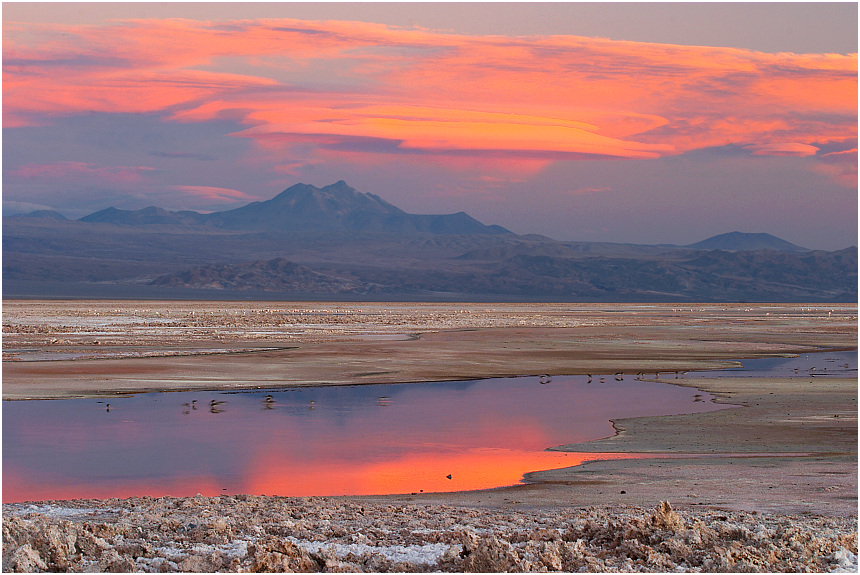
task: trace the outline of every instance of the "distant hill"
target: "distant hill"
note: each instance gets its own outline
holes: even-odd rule
[[[16,218],[42,218],[55,220],[62,221],[68,219],[63,215],[58,212],[51,210],[37,210],[26,214],[19,214],[9,217]]]
[[[736,231],[717,235],[693,244],[682,246],[688,248],[702,250],[748,251],[761,250],[772,250],[799,253],[809,250],[769,234],[765,233],[744,233]]]
[[[276,258],[268,261],[260,260],[243,264],[222,264],[197,267],[185,272],[164,275],[152,281],[150,285],[177,288],[229,290],[254,290],[278,292],[300,292],[324,294],[359,294],[373,291],[373,286],[364,282],[344,279],[320,273],[282,258]]]
[[[107,223],[130,226],[151,225],[203,225],[206,220],[206,215],[191,211],[171,212],[164,209],[151,206],[140,210],[130,211],[110,207],[81,218],[79,221],[90,223]]]
[[[80,219],[88,223],[107,223],[130,226],[151,225],[197,225],[227,230],[292,232],[299,231],[342,231],[451,234],[509,234],[509,231],[499,226],[487,226],[463,212],[443,215],[424,215],[410,214],[372,194],[359,192],[342,181],[320,188],[301,183],[292,186],[270,200],[251,203],[236,209],[206,214],[189,211],[172,212],[154,207],[133,211],[108,208]]]
[[[319,264],[316,269],[296,264],[283,258],[239,264],[202,266],[187,271],[163,275],[151,282],[152,286],[195,289],[330,294],[351,295],[388,294],[414,297],[431,294],[472,294],[498,298],[532,298],[537,296],[552,299],[592,301],[780,301],[790,298],[797,301],[850,301],[856,292],[857,249],[851,248],[837,252],[812,252],[801,254],[768,251],[748,252],[706,251],[683,252],[690,256],[674,260],[622,257],[567,257],[522,253],[497,261],[454,258],[457,264],[437,262],[429,266],[392,266],[380,261],[377,265]]]

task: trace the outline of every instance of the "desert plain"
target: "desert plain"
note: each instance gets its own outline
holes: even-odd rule
[[[548,449],[582,452],[649,454],[650,458],[596,461],[570,468],[529,472],[521,484],[480,491],[313,498],[236,496],[4,503],[3,570],[273,571],[278,570],[333,571],[580,571],[787,571],[857,570],[857,377],[799,373],[792,377],[696,378],[696,371],[730,367],[745,359],[857,350],[857,306],[853,304],[546,304],[73,301],[6,300],[3,309],[3,400],[28,400],[97,397],[153,391],[216,390],[461,380],[528,375],[621,374],[701,389],[734,408],[697,414],[613,420],[616,435],[584,444],[546,445]]]

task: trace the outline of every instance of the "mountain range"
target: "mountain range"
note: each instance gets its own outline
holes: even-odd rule
[[[511,232],[499,226],[486,226],[463,212],[446,215],[423,215],[409,214],[373,194],[358,192],[342,180],[322,188],[300,183],[290,187],[270,200],[252,203],[236,209],[206,214],[190,211],[171,212],[155,207],[132,211],[108,208],[84,217],[80,221],[91,223],[107,223],[130,226],[160,224],[164,225],[199,226],[227,230],[262,231],[323,231],[346,230],[369,232],[455,234],[494,234]]]
[[[373,194],[361,193],[341,181],[321,188],[298,183],[271,199],[220,212],[169,211],[154,206],[140,210],[103,209],[76,221],[46,210],[3,218],[3,297],[118,297],[228,299],[366,299],[507,301],[768,301],[857,302],[857,247],[832,252],[808,250],[768,234],[731,232],[685,246],[619,244],[595,242],[563,242],[537,235],[517,235],[499,226],[483,224],[467,214],[411,215]]]

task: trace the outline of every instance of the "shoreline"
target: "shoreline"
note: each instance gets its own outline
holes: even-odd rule
[[[38,396],[26,396],[26,392],[13,391],[3,396],[3,401],[29,401],[120,397],[147,393],[192,392],[229,392],[283,390],[322,387],[346,387],[384,385],[404,385],[517,378],[533,378],[547,375],[551,377],[580,376],[592,371],[595,378],[612,377],[612,372],[602,373],[594,369],[583,368],[573,373],[560,372],[556,373],[502,373],[485,377],[459,377],[451,374],[443,379],[435,379],[403,381],[366,381],[354,382],[344,381],[300,383],[294,382],[266,387],[249,384],[243,386],[224,384],[208,387],[193,386],[164,388],[164,386],[140,387],[124,391],[110,389],[98,391],[93,390],[80,392],[65,390],[58,390]],[[657,364],[657,370],[669,373],[680,372],[691,374],[701,371],[712,371],[737,367],[744,358],[733,359],[670,364],[679,369],[658,369],[661,364]],[[128,358],[100,358],[83,360],[32,360],[25,363],[41,364],[65,361],[75,362],[82,361],[102,362],[123,361]],[[197,354],[162,356],[158,357],[196,357],[228,354],[201,353]],[[852,351],[852,348],[835,349],[808,350],[799,353],[818,353],[826,351]],[[267,349],[253,352],[231,352],[230,355],[246,355],[280,350]],[[669,380],[643,379],[642,381],[658,382],[668,384],[678,384],[677,380]],[[767,357],[797,357],[796,353],[787,353]]]
[[[741,360],[856,349],[856,341],[831,342],[832,335],[817,336],[818,341],[802,344],[795,341],[763,342],[737,340],[697,342],[696,346],[686,346],[689,340],[665,338],[667,330],[658,326],[636,326],[617,328],[483,328],[475,331],[439,330],[420,333],[406,339],[371,341],[316,341],[277,348],[262,342],[253,342],[266,350],[225,353],[193,354],[165,354],[160,356],[36,361],[3,361],[3,400],[84,398],[164,391],[217,391],[370,384],[397,384],[536,376],[584,375],[590,373],[685,372],[724,369]]]
[[[2,400],[18,401],[101,398],[148,393],[206,391],[212,392],[229,391],[276,390],[311,387],[336,387],[378,385],[397,385],[465,381],[479,379],[539,377],[544,375],[553,376],[575,376],[593,372],[594,377],[609,377],[614,374],[610,372],[602,373],[593,368],[583,367],[574,372],[505,373],[484,377],[468,377],[451,374],[442,379],[399,381],[373,380],[372,376],[378,374],[364,374],[371,379],[363,381],[342,381],[301,383],[296,381],[266,388],[249,384],[243,387],[225,384],[211,387],[190,386],[186,388],[176,387],[167,389],[163,386],[141,387],[122,392],[112,389],[84,392],[75,396],[71,390],[57,389],[54,396],[48,394],[37,397],[23,396],[25,392],[4,392]],[[736,368],[746,359],[792,358],[805,353],[849,352],[858,350],[857,346],[821,346],[816,348],[770,353],[756,352],[749,356],[708,360],[688,360],[684,363],[661,364],[657,362],[652,365],[652,371],[670,373],[681,372],[690,376],[686,379],[694,378],[697,373]],[[216,356],[237,356],[244,357],[267,353],[294,350],[297,346],[283,347],[268,347],[250,350],[220,351],[209,351],[189,353],[167,353],[159,355],[116,357],[88,357],[64,359],[8,360],[4,362],[41,366],[56,364],[67,366],[79,362],[119,362],[134,359],[155,360],[161,358],[192,358]],[[644,378],[645,381],[684,385],[680,379],[664,380]],[[393,341],[419,341],[424,334],[418,333]],[[660,365],[671,365],[672,369],[661,369]],[[377,372],[380,376],[386,372]],[[714,393],[715,397],[719,397],[719,393]]]
[[[464,381],[503,378],[526,378],[547,375],[551,377],[584,375],[592,371],[595,377],[612,377],[612,372],[601,373],[597,369],[581,368],[574,372],[502,373],[485,377],[472,377],[449,375],[442,379],[399,381],[343,381],[302,383],[293,382],[265,387],[250,384],[243,386],[224,384],[208,387],[195,386],[166,388],[162,385],[150,387],[138,387],[124,392],[113,389],[84,391],[80,393],[62,389],[54,390],[52,395],[26,396],[27,391],[3,393],[3,401],[25,401],[119,397],[147,393],[206,391],[210,392],[235,391],[280,390],[311,387],[337,387],[383,385],[402,385]],[[699,372],[706,372],[735,368],[745,359],[790,358],[805,353],[816,353],[858,351],[858,347],[844,346],[834,346],[766,354],[756,354],[750,357],[739,357],[732,359],[706,360],[690,360],[684,363],[661,364],[657,363],[651,366],[653,371],[670,373],[681,372],[693,377]],[[260,350],[248,350],[224,352],[208,352],[151,356],[144,359],[151,359],[173,357],[189,358],[230,355],[235,356],[250,356],[254,354],[283,351],[296,348],[265,348]],[[88,358],[61,360],[28,360],[22,363],[40,365],[63,362],[111,362],[128,361],[130,357]],[[642,379],[646,381],[683,385],[682,380]],[[661,369],[661,365],[670,365],[673,369]],[[412,341],[419,340],[421,335],[417,333]],[[719,392],[711,392],[718,398]],[[697,387],[698,391],[708,391]]]

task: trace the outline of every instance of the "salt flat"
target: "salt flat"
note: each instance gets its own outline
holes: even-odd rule
[[[714,369],[739,358],[806,352],[823,346],[856,347],[856,306],[724,305],[501,304],[432,304],[416,303],[320,304],[271,302],[8,301],[3,308],[4,399],[43,399],[159,390],[228,389],[303,385],[399,383],[511,376]],[[75,361],[39,362],[52,356]]]
[[[857,481],[857,377],[726,378],[696,379],[693,373],[675,381],[674,372],[716,368],[741,359],[857,348],[857,306],[817,306],[777,304],[693,305],[455,304],[352,304],[180,302],[58,302],[6,301],[3,312],[4,334],[3,399],[82,397],[153,390],[254,388],[258,387],[430,381],[519,375],[652,372],[662,381],[697,387],[741,407],[702,414],[616,421],[617,436],[561,449],[663,453],[674,457],[633,461],[604,461],[562,470],[530,474],[527,484],[488,491],[317,500],[314,513],[325,514],[339,505],[367,505],[371,513],[386,505],[419,505],[438,512],[443,506],[514,514],[528,510],[604,509],[652,508],[665,499],[682,512],[741,513],[750,530],[782,516],[801,533],[816,533],[814,517],[841,517],[849,520],[841,543],[849,554],[856,554]],[[146,353],[150,356],[87,360],[86,355],[105,351],[117,354]],[[819,564],[794,565],[803,569],[839,568],[843,553]],[[4,535],[4,558],[27,543]],[[742,558],[728,554],[724,564],[710,563],[711,567],[729,568]],[[80,359],[44,361],[51,353],[72,354]],[[761,571],[778,565],[773,558],[751,565]],[[482,553],[502,552],[485,541]],[[453,570],[465,565],[448,557]],[[40,354],[41,361],[28,361],[28,354]],[[38,521],[61,522],[43,514]],[[406,518],[396,528],[411,529]]]

